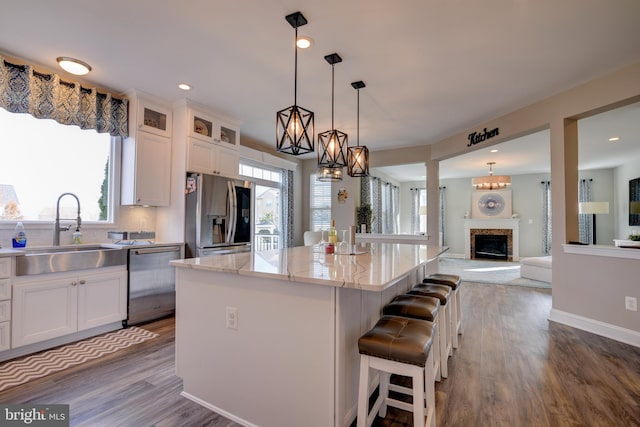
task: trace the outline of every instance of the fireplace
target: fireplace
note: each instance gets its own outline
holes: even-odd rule
[[[503,257],[499,258],[492,256],[491,259],[499,260],[514,261],[519,260],[519,219],[465,219],[465,259],[475,259],[479,257],[476,254],[476,236],[499,236],[500,241],[506,237],[506,258]],[[497,244],[495,238],[491,244]],[[481,252],[490,252],[485,250],[481,250]],[[487,255],[484,255],[484,259],[487,259]],[[495,251],[494,247],[491,251]]]
[[[508,260],[508,240],[507,235],[494,235],[476,234],[475,237],[473,259]]]

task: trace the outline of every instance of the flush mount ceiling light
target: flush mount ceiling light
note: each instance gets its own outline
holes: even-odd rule
[[[611,142],[616,142],[620,140],[620,137],[612,137],[607,140]]]
[[[347,172],[350,177],[364,177],[369,176],[369,151],[367,147],[359,145],[359,105],[360,107],[359,95],[360,89],[366,86],[364,82],[361,81],[351,82],[352,87],[357,90],[357,146],[347,147],[347,161],[348,165]]]
[[[342,181],[343,167],[333,167],[319,166],[317,170],[316,177],[318,181],[327,182],[331,182]]]
[[[299,36],[298,38],[297,36],[296,44],[298,48],[305,49],[309,48],[313,44],[313,40],[311,37],[307,36]]]
[[[187,91],[191,90],[191,86],[189,84],[185,83],[180,83],[179,85],[178,83],[178,88],[182,90]]]
[[[492,166],[497,162],[488,162],[487,165],[489,165],[489,175],[487,176],[472,178],[472,186],[479,190],[487,190],[500,189],[508,187],[511,183],[511,177],[504,175],[493,175]]]
[[[67,57],[57,57],[56,60],[61,68],[66,71],[72,74],[77,75],[84,75],[91,71],[91,66],[84,62],[73,58]]]
[[[348,139],[347,134],[335,129],[334,124],[334,65],[342,61],[341,57],[336,53],[328,55],[324,59],[332,66],[332,83],[331,130],[318,134],[319,149],[318,154],[318,167],[341,168],[347,165],[345,154],[348,144]]]
[[[296,43],[295,47],[294,74],[294,104],[288,108],[278,111],[276,119],[277,131],[276,151],[294,155],[299,155],[314,151],[314,113],[297,105],[297,67],[298,47]],[[308,24],[306,19],[300,12],[296,12],[285,17],[287,21],[295,30],[295,36],[294,43],[298,38],[298,27]]]

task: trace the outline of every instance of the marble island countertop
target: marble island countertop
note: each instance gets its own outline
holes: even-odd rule
[[[357,250],[366,252],[357,255],[341,254],[325,254],[320,246],[303,246],[277,250],[257,251],[171,261],[170,264],[179,268],[187,268],[257,277],[288,280],[292,282],[351,288],[373,291],[381,291],[392,285],[419,267],[435,259],[449,248],[442,247],[410,244],[370,243],[358,245]]]

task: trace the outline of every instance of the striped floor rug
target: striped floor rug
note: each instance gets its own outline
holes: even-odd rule
[[[19,385],[34,379],[39,378],[131,346],[159,336],[158,334],[136,327],[131,327],[106,334],[38,353],[30,356],[0,364],[0,391]]]

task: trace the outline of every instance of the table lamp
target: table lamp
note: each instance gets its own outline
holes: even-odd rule
[[[593,218],[593,239],[592,244],[596,244],[596,214],[609,214],[609,202],[579,202],[579,214],[592,214]]]

